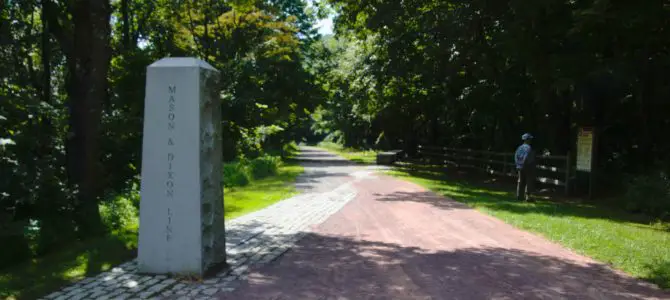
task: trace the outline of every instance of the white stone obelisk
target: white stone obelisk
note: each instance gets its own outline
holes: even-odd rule
[[[206,62],[193,58],[165,58],[150,65],[147,70],[142,159],[138,269],[140,273],[189,275],[203,277],[207,271],[225,263],[225,233],[223,211],[221,132],[221,113],[217,79],[220,73]]]

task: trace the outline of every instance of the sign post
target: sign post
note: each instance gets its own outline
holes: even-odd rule
[[[589,198],[592,198],[593,194],[593,184],[594,174],[593,169],[595,136],[593,127],[580,127],[577,138],[577,145],[576,168],[577,171],[582,172],[589,173]]]

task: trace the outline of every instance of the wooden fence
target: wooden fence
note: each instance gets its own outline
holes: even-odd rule
[[[427,159],[432,163],[443,165],[452,165],[458,167],[478,169],[494,175],[505,176],[517,176],[514,161],[514,153],[496,152],[454,148],[419,145],[417,151],[420,156]],[[556,186],[564,188],[566,194],[570,194],[570,183],[574,175],[574,171],[571,165],[571,161],[568,155],[562,156],[557,155],[545,156],[537,155],[537,181],[544,184]]]

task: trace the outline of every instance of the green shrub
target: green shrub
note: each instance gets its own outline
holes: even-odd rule
[[[624,198],[626,209],[633,212],[641,212],[655,217],[666,218],[670,216],[670,180],[667,173],[662,172],[652,174],[635,176],[629,181]]]
[[[33,252],[30,247],[30,240],[25,235],[20,232],[21,223],[17,222],[15,223],[3,224],[8,226],[0,227],[4,231],[0,231],[0,242],[3,246],[3,255],[0,256],[0,269],[4,268],[29,259],[33,256]]]
[[[282,162],[281,158],[278,156],[273,156],[265,155],[249,160],[243,158],[238,162],[234,162],[224,163],[223,174],[224,187],[239,187],[248,185],[252,179],[260,179],[275,175],[277,174]]]
[[[339,130],[337,130],[330,133],[324,138],[324,142],[328,142],[336,144],[343,145],[345,144],[345,133]]]
[[[138,210],[134,203],[139,199],[139,192],[136,190],[132,190],[129,195],[121,195],[113,197],[111,199],[104,201],[100,204],[100,212],[103,223],[110,232],[135,226],[138,221]]]
[[[324,148],[330,150],[337,151],[341,151],[345,149],[345,147],[341,144],[329,141],[323,141],[318,144],[318,147]]]
[[[250,180],[250,175],[247,167],[245,161],[240,162],[236,162],[224,163],[223,170],[223,181],[225,187],[234,187],[245,186],[249,184]]]
[[[298,145],[294,142],[291,142],[284,145],[283,145],[282,149],[283,151],[282,155],[287,158],[291,158],[295,156],[299,153],[299,149]]]
[[[276,156],[263,156],[254,159],[250,161],[250,166],[252,175],[254,179],[260,179],[275,175],[277,174],[278,170],[281,165],[281,158]]]

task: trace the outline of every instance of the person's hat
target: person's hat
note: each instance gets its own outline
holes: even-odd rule
[[[528,140],[533,139],[533,137],[530,133],[527,133],[523,134],[521,138],[523,138],[521,139],[525,141]]]

